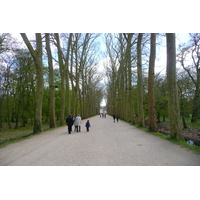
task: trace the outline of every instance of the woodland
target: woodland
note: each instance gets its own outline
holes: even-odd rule
[[[17,129],[30,125],[33,133],[41,132],[47,124],[50,129],[67,124],[64,119],[70,114],[74,116],[80,113],[83,119],[99,114],[103,98],[106,103],[105,109],[109,115],[117,114],[120,119],[141,127],[145,127],[154,132],[158,131],[178,140],[186,140],[191,139],[200,145],[200,33],[191,33],[187,42],[176,45],[177,41],[176,34],[172,33],[161,34],[151,33],[57,33],[38,33],[30,35],[23,33],[19,34],[21,41],[13,35],[8,33],[0,33],[0,133],[2,137],[8,129]],[[163,72],[155,72],[155,63],[159,46],[166,46],[166,65]],[[99,63],[103,63],[101,67]]]

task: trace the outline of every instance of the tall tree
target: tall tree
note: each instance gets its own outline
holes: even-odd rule
[[[75,63],[74,61],[75,67],[75,82],[74,99],[74,112],[76,116],[78,113],[79,94],[80,90],[80,83],[79,85],[80,81],[80,78],[82,67],[79,62],[80,61],[79,59],[79,55],[80,57],[79,52],[80,47],[81,45],[82,47],[82,43],[80,46],[79,40],[80,42],[81,37],[81,33],[76,33],[75,36],[74,49]]]
[[[66,112],[67,114],[72,113],[71,110],[71,106],[70,91],[69,76],[69,62],[70,50],[72,43],[72,38],[73,34],[71,32],[69,35],[68,42],[67,51],[65,61],[65,74],[66,78],[65,76],[66,80]]]
[[[154,89],[154,77],[155,75],[154,70],[155,66],[156,50],[156,35],[155,33],[151,33],[151,41],[150,58],[149,64],[148,81],[148,125],[149,129],[153,131],[157,131],[156,118],[155,100]]]
[[[166,33],[167,49],[167,77],[168,97],[168,107],[170,123],[170,131],[171,137],[175,138],[179,140],[184,140],[182,133],[180,118],[180,110],[179,105],[178,92],[176,78],[176,53],[175,34],[173,33]]]
[[[50,96],[50,128],[52,128],[56,127],[55,116],[55,96],[54,92],[55,88],[54,81],[54,74],[53,70],[52,55],[50,45],[50,34],[48,33],[45,34],[46,44],[46,48],[47,52],[48,62],[49,68],[48,66],[49,72],[49,80]]]
[[[88,106],[88,98],[85,97],[89,94],[87,93],[92,94],[91,96],[96,95],[96,90],[95,92],[96,86],[90,91],[86,90],[90,87],[89,85],[89,81],[92,86],[94,81],[95,83],[94,77],[96,77],[96,80],[101,81],[96,76],[97,72],[96,61],[97,63],[97,59],[98,53],[94,54],[93,52],[97,51],[97,43],[95,43],[95,41],[99,35],[99,34],[86,33],[83,38],[83,42],[81,50],[80,63],[81,72],[80,76],[81,80],[80,82],[82,87],[81,86],[81,90],[79,90],[80,108],[83,117],[87,117],[93,115],[96,108],[96,103],[97,105],[96,99],[95,102],[93,97],[93,99],[90,106]],[[95,105],[95,110],[94,107],[94,103]],[[88,113],[85,111],[89,111]]]
[[[58,33],[53,34],[55,35],[56,44],[58,51],[58,55],[59,65],[61,81],[61,100],[60,121],[60,125],[63,125],[65,122],[65,94],[65,72],[63,59],[61,47],[60,42],[60,38]]]
[[[131,121],[131,122],[135,124],[136,123],[136,119],[134,106],[133,101],[133,95],[132,78],[132,64],[131,66],[132,61],[131,54],[132,40],[134,33],[129,33],[126,35],[127,34],[123,34],[125,38],[127,43],[125,55],[125,63],[126,63],[125,67],[125,71],[129,72],[127,74],[126,89],[125,87],[127,98],[127,103],[126,107],[127,119],[128,117]]]
[[[137,80],[138,86],[138,125],[142,127],[144,126],[144,117],[143,100],[143,94],[142,77],[142,47],[141,49],[142,44],[142,40],[143,34],[141,33],[138,34],[137,49],[137,66],[138,82]]]
[[[185,70],[192,81],[194,85],[195,89],[193,90],[195,91],[193,99],[193,105],[191,122],[197,122],[198,119],[200,119],[200,34],[198,33],[194,33],[190,34],[190,45],[189,43],[186,47],[185,44],[181,47],[181,51],[178,56],[179,58],[179,60],[184,70]]]
[[[36,49],[34,50],[26,34],[25,33],[21,33],[21,37],[22,37],[33,58],[36,68],[36,92],[35,109],[34,126],[33,131],[34,133],[41,132],[42,130],[42,108],[43,90],[43,72],[42,53],[42,40],[41,33],[36,33]]]
[[[106,37],[106,45],[109,58],[109,66],[107,66],[107,75],[109,80],[108,97],[108,106],[110,103],[108,110],[110,114],[116,114],[117,108],[116,104],[117,84],[117,73],[118,57],[118,53],[116,49],[116,46],[114,42],[114,38],[112,34],[107,34]]]
[[[127,119],[126,112],[126,107],[125,102],[127,98],[126,99],[124,98],[127,93],[126,87],[127,88],[125,81],[126,81],[127,77],[124,76],[127,74],[126,71],[125,58],[127,54],[126,53],[126,49],[125,51],[126,46],[125,42],[126,42],[124,38],[123,34],[119,34],[118,40],[119,44],[119,51],[118,55],[119,59],[119,68],[118,70],[116,83],[117,85],[117,112],[121,119]],[[128,55],[130,55],[129,53]]]

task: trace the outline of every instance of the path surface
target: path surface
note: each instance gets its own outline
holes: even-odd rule
[[[114,123],[111,116],[107,116],[107,119],[96,116],[91,118],[90,119],[91,125],[90,132],[86,132],[84,127],[86,120],[83,120],[82,131],[78,133],[72,132],[71,136],[67,132],[67,127],[63,127],[50,131],[45,132],[41,134],[20,142],[14,143],[0,149],[0,165],[7,166],[7,165],[16,166],[148,166],[146,165],[155,166],[189,166],[200,165],[200,154],[196,153],[191,150],[182,147],[138,129],[124,122],[120,121]]]

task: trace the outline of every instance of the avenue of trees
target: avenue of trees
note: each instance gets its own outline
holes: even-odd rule
[[[28,35],[22,32],[21,37],[23,38],[24,44],[20,46],[14,39],[11,34],[0,34],[0,57],[1,61],[0,72],[0,128],[4,121],[11,129],[11,122],[15,124],[16,129],[19,125],[24,126],[29,122],[33,124],[33,132],[36,133],[42,131],[42,122],[49,122],[49,128],[56,127],[56,121],[61,125],[66,124],[65,119],[68,114],[75,116],[79,113],[85,118],[96,115],[100,108],[100,103],[103,97],[103,88],[100,82],[101,78],[97,71],[97,65],[99,57],[98,43],[96,39],[99,37],[99,34],[94,34],[88,33],[84,34],[80,33],[60,34],[56,33],[48,34],[50,33],[36,33],[34,39],[29,39]]]
[[[190,38],[189,42],[179,45],[178,51],[176,48],[176,35],[171,33],[165,34],[145,34],[122,33],[118,34],[105,34],[105,39],[109,61],[105,64],[106,68],[108,82],[107,85],[107,111],[112,115],[117,114],[124,120],[143,127],[146,125],[151,131],[157,131],[157,124],[168,119],[170,122],[170,136],[179,140],[183,140],[182,131],[182,127],[187,128],[186,119],[195,122],[199,121],[200,117],[200,34],[196,33],[190,34]],[[167,61],[166,66],[166,71],[164,74],[160,73],[155,74],[155,69],[156,49],[162,39],[165,41]]]
[[[170,136],[183,141],[182,128],[187,128],[187,121],[190,120],[192,124],[200,121],[200,34],[196,33],[190,34],[190,39],[187,43],[179,44],[178,49],[176,46],[176,34],[170,33],[165,34],[129,33],[102,34],[82,33],[68,33],[64,34],[52,33],[36,33],[33,38],[24,33],[20,33],[24,43],[19,45],[11,34],[0,34],[0,130],[3,123],[11,127],[11,123],[14,123],[16,129],[20,126],[24,126],[28,123],[33,123],[33,133],[42,132],[42,122],[48,122],[50,128],[65,124],[65,117],[69,114],[75,116],[79,113],[85,118],[98,114],[100,109],[100,103],[104,97],[106,100],[106,108],[109,115],[118,114],[121,119],[143,127],[148,126],[149,130],[158,131],[158,124],[162,121],[169,120],[170,124]],[[167,59],[165,73],[155,73],[155,64],[158,46],[164,41],[166,48],[166,55]],[[99,74],[97,68],[100,57],[100,41],[105,43],[106,48],[105,57],[106,90],[101,82],[103,77]]]

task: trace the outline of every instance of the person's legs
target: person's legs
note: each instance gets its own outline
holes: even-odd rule
[[[70,134],[72,131],[72,126],[70,126]]]
[[[71,134],[71,126],[68,126],[68,133]]]

